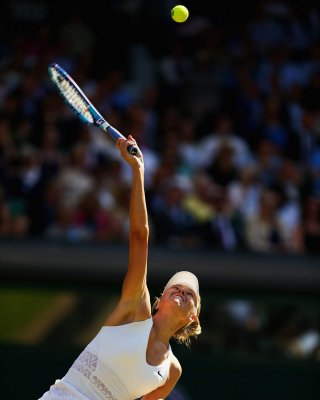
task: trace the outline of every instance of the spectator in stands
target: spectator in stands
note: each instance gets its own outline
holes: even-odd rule
[[[268,13],[268,11],[264,2],[260,3],[256,3],[255,16],[247,23],[247,30],[252,44],[253,44],[255,52],[259,54],[263,54],[264,53],[275,46],[281,43],[285,43],[287,40],[287,36],[284,27],[280,24],[278,20]]]
[[[151,210],[150,215],[156,229],[155,234],[155,240],[156,244],[175,248],[198,245],[198,241],[195,220],[191,213],[184,207],[184,203],[189,187],[185,186],[184,181],[178,178],[172,177],[168,180],[163,180],[161,189],[152,200],[150,206]]]
[[[277,215],[285,231],[286,245],[287,251],[301,253],[303,250],[303,242],[301,234],[301,227],[302,221],[301,216],[302,175],[300,171],[292,160],[288,159],[284,159],[281,167],[279,171],[278,179],[273,187],[279,195],[279,206]]]
[[[260,194],[263,187],[259,178],[259,169],[255,166],[248,166],[242,168],[237,176],[238,179],[231,181],[227,187],[229,201],[233,214],[239,215],[240,219],[246,218],[256,212],[259,202]]]
[[[318,325],[313,317],[302,312],[299,305],[290,305],[286,306],[278,307],[275,311],[270,313],[266,326],[266,332],[270,342],[271,346],[270,350],[279,354],[284,354],[288,357],[292,358],[293,357],[303,359],[316,359],[319,347],[320,337]]]
[[[273,184],[276,180],[281,166],[282,158],[277,147],[269,140],[265,138],[261,138],[258,142],[255,148],[255,164],[258,171],[258,178],[263,186],[268,186]]]
[[[78,231],[81,232],[81,236],[88,241],[94,241],[99,242],[103,241],[116,242],[122,241],[124,234],[122,231],[122,226],[119,222],[116,215],[113,214],[112,210],[108,210],[102,207],[99,201],[96,189],[84,194],[84,195],[81,199],[79,205],[75,211],[73,221],[74,231]]]
[[[249,70],[244,77],[240,74],[237,81],[238,85],[228,96],[228,102],[234,102],[233,107],[230,103],[228,107],[229,110],[234,110],[235,125],[240,136],[246,140],[251,150],[257,140],[256,133],[261,123],[264,111],[264,106],[263,97],[258,85],[257,81],[253,79]]]
[[[217,187],[213,192],[211,201],[214,211],[212,218],[205,224],[201,228],[202,240],[207,247],[225,251],[234,251],[238,246],[238,239],[237,234],[238,234],[229,201],[225,188],[221,187]]]
[[[59,33],[61,40],[63,40],[66,46],[67,51],[70,55],[78,57],[85,54],[85,55],[89,54],[92,50],[94,43],[95,39],[95,35],[92,28],[85,21],[82,15],[74,9],[71,15],[59,28]]]
[[[216,113],[219,108],[219,80],[218,65],[218,60],[214,60],[212,49],[203,49],[195,54],[195,59],[193,65],[193,70],[191,75],[188,79],[185,86],[186,87],[181,89],[184,90],[184,95],[182,99],[182,103],[187,112],[191,115],[196,122],[200,122],[208,116]]]
[[[302,234],[304,249],[306,253],[314,254],[320,252],[320,245],[319,247],[320,239],[320,202],[319,198],[313,195],[309,195],[303,200],[302,223]]]
[[[224,328],[223,347],[228,350],[232,350],[236,352],[244,352],[253,353],[259,350],[259,342],[262,336],[262,332],[263,320],[260,311],[254,302],[246,299],[233,299],[226,301],[222,309],[224,319],[222,322]]]
[[[61,202],[57,201],[52,209],[48,209],[50,204],[47,204],[48,223],[46,228],[44,232],[44,237],[53,240],[72,242],[76,243],[83,241],[88,240],[88,236],[86,232],[80,230],[75,227],[74,223],[75,209]]]
[[[161,86],[161,98],[164,97],[167,104],[179,104],[183,96],[187,82],[191,78],[194,68],[192,60],[188,55],[186,47],[186,43],[180,40],[174,40],[170,45],[168,51],[159,59],[158,69]]]
[[[198,172],[197,174],[193,176],[193,184],[190,191],[186,195],[184,199],[183,204],[184,209],[191,214],[196,223],[200,228],[211,221],[215,213],[215,211],[212,200],[213,195],[216,188],[212,181],[208,175],[202,172]]]
[[[236,168],[241,167],[250,163],[253,161],[250,149],[246,141],[234,132],[233,122],[229,116],[220,114],[215,122],[214,131],[210,134],[204,136],[200,142],[199,151],[201,155],[200,160],[200,167],[207,168],[214,162],[221,145],[229,146],[232,152],[232,160],[233,164]]]
[[[180,164],[179,170],[184,174],[192,176],[197,173],[199,164],[201,159],[202,155],[199,151],[199,145],[197,125],[195,120],[189,115],[184,115],[180,122],[178,131],[179,141],[178,152]]]
[[[307,174],[310,179],[310,191],[317,196],[320,195],[320,137],[317,141],[317,145],[311,150],[311,153],[309,158],[307,162]]]
[[[286,110],[283,103],[282,99],[278,95],[274,94],[269,94],[266,98],[264,105],[264,112],[261,120],[260,125],[256,131],[257,137],[266,139],[269,141],[277,148],[281,155],[283,155],[291,150],[289,145],[291,134],[287,120]]]
[[[215,157],[211,163],[206,167],[205,171],[212,180],[215,183],[220,186],[226,187],[233,181],[238,179],[238,172],[237,167],[234,160],[234,149],[226,140],[225,144],[223,141],[217,149]]]
[[[81,200],[82,196],[87,193],[92,189],[94,184],[92,176],[87,168],[86,149],[83,144],[79,142],[74,145],[70,155],[70,162],[60,173],[56,178],[58,182],[61,196],[61,200],[65,205],[76,208]]]
[[[314,154],[314,150],[317,146],[317,142],[316,125],[315,126],[317,111],[315,110],[304,107],[303,111],[301,128],[297,132],[298,140],[298,146],[296,143],[292,143],[292,145],[298,147],[297,152],[297,156],[296,158],[300,164],[302,168],[305,168],[311,160],[312,155]]]
[[[260,197],[259,206],[256,212],[245,219],[244,225],[245,239],[247,248],[256,252],[269,253],[280,253],[286,251],[285,234],[284,228],[277,215],[279,204],[279,197],[276,192],[266,187],[262,192]]]

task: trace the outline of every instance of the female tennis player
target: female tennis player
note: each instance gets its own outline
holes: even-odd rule
[[[96,336],[82,352],[62,379],[56,381],[40,400],[103,400],[107,399],[118,400],[132,400],[140,398],[144,400],[164,400],[174,388],[182,373],[181,365],[173,353],[170,344],[172,338],[189,346],[192,339],[202,332],[198,317],[200,312],[200,297],[197,277],[189,271],[178,271],[167,283],[162,294],[151,307],[149,292],[147,286],[147,264],[149,228],[144,189],[144,167],[143,156],[139,148],[136,155],[130,155],[127,150],[128,145],[136,145],[136,141],[130,136],[126,139],[117,139],[117,146],[123,159],[130,165],[132,172],[132,186],[130,202],[130,223],[128,268],[123,283],[120,299],[116,307],[106,319],[104,325]]]

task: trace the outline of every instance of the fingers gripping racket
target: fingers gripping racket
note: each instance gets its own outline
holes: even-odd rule
[[[99,127],[103,130],[114,140],[121,138],[125,138],[122,134],[108,123],[92,104],[76,83],[66,71],[62,67],[55,63],[49,64],[48,70],[51,80],[55,84],[61,95],[78,117],[86,123]],[[137,148],[131,144],[128,148],[128,152],[132,155],[137,154]]]

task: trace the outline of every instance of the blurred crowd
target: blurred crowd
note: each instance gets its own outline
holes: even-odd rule
[[[50,20],[50,7],[34,13],[35,2],[22,10],[14,2],[0,21],[0,239],[43,238],[75,242],[88,241],[116,243],[127,242],[131,172],[120,158],[114,144],[100,129],[86,125],[71,112],[50,82],[47,67],[54,61],[66,69],[109,122],[125,135],[132,134],[142,149],[146,170],[146,193],[150,219],[151,240],[155,245],[173,248],[205,248],[232,251],[242,249],[256,252],[310,254],[320,252],[320,10],[310,5],[296,6],[287,1],[261,1],[235,24],[210,18],[204,11],[191,15],[186,24],[175,24],[166,17],[169,12],[159,13],[141,1],[114,2],[106,16],[106,28],[87,15],[70,9],[59,22]]]
[[[205,316],[205,320],[209,327],[203,331],[204,336],[200,343],[196,345],[199,350],[206,353],[209,347],[211,352],[223,354],[232,353],[240,355],[252,355],[257,354],[269,357],[277,357],[285,359],[320,360],[320,352],[319,309],[316,303],[301,302],[301,299],[294,299],[289,303],[281,301],[265,301],[241,298],[235,298],[217,302],[211,305],[210,310]]]

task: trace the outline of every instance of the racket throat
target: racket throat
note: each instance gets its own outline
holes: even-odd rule
[[[107,123],[103,123],[105,124],[101,125],[101,128],[107,132],[114,140],[116,140],[120,138],[124,138],[124,136],[116,129]]]
[[[109,133],[108,130],[109,126],[110,128],[110,124],[108,124],[105,120],[103,123],[99,124],[99,127],[104,130],[104,131]]]

